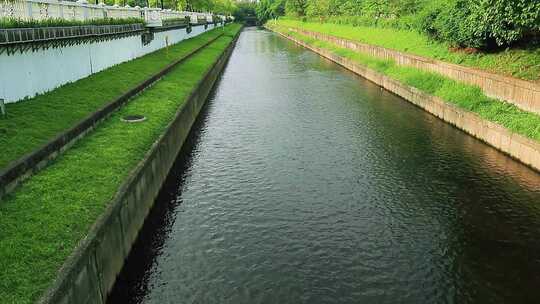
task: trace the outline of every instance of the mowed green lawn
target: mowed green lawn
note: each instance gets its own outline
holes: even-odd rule
[[[281,26],[300,28],[379,46],[413,54],[490,71],[527,80],[540,80],[540,48],[536,47],[526,48],[515,48],[494,53],[483,53],[469,54],[462,52],[452,51],[447,44],[431,40],[427,36],[417,32],[397,29],[333,24],[328,23],[306,22],[289,19],[278,19],[277,24]]]
[[[166,127],[198,82],[231,42],[234,36],[241,28],[235,24],[227,26],[225,34],[200,52],[188,59],[101,124],[91,133],[78,142],[52,164],[29,179],[0,203],[0,303],[32,303],[50,286],[61,266],[77,245],[87,234],[91,226],[107,207],[119,187],[144,156]],[[136,124],[123,123],[119,118],[129,114],[141,114],[147,116],[147,121]],[[185,43],[191,46],[204,43],[214,32]],[[186,47],[177,45],[177,51]]]
[[[168,50],[162,49],[131,61],[120,64],[75,82],[63,86],[52,91],[21,102],[7,104],[7,117],[0,119],[0,146],[3,150],[0,154],[0,169],[4,168],[11,162],[40,147],[56,136],[75,125],[84,118],[161,70],[171,63],[219,35],[222,30],[216,29],[171,46]]]

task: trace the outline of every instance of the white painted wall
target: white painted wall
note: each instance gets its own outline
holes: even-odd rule
[[[131,60],[160,49],[166,46],[165,37],[168,37],[169,44],[174,44],[188,38],[196,36],[204,32],[213,29],[214,25],[209,25],[207,30],[202,26],[193,27],[191,33],[187,34],[186,29],[178,29],[155,33],[154,40],[149,44],[143,47],[140,35],[89,44],[84,44],[60,48],[25,52],[8,55],[4,53],[0,55],[0,98],[5,99],[6,103],[14,102],[50,91],[64,84],[78,80],[117,64]]]

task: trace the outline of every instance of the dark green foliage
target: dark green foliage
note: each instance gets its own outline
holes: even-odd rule
[[[222,14],[231,14],[237,9],[235,1],[231,0],[169,0],[170,2],[178,4],[174,7],[182,9],[186,8],[190,10],[199,11],[204,11],[217,13]]]
[[[5,28],[29,28],[52,27],[80,26],[89,25],[111,25],[134,24],[138,23],[143,24],[144,20],[140,18],[121,18],[115,19],[113,18],[95,19],[85,21],[81,21],[61,19],[30,20],[25,20],[9,18],[0,18],[0,29]]]
[[[416,30],[426,34],[435,39],[446,42],[457,47],[469,47],[490,50],[538,40],[540,33],[540,1],[536,0],[285,0],[285,10],[287,15],[297,17],[305,17],[321,22],[328,22],[358,26],[374,26]],[[259,5],[267,6],[266,2],[275,2],[266,0]]]
[[[527,38],[540,33],[540,1],[536,0],[481,0],[468,2],[470,15],[469,16],[469,30],[482,38],[486,38],[486,44],[488,44],[493,40],[499,46],[509,45],[524,38]]]
[[[166,9],[170,9],[183,11],[184,10],[202,12],[212,12],[217,14],[221,14],[228,15],[233,13],[236,8],[236,5],[234,0],[126,0],[132,6],[139,5],[140,7],[144,7],[148,5],[151,7],[160,7]],[[106,2],[110,1],[113,5],[115,0],[105,0]],[[143,1],[143,4],[139,4]]]
[[[291,16],[302,17],[306,15],[307,0],[288,0],[286,1],[285,10],[287,15]]]
[[[450,1],[437,1],[427,4],[419,13],[419,28],[433,37],[450,43],[456,46],[491,49],[502,46],[508,46],[527,38],[531,38],[540,32],[540,1],[520,0],[454,0]]]
[[[480,32],[471,31],[471,22],[470,18],[471,13],[467,4],[460,0],[456,1],[435,1],[427,5],[419,14],[419,29],[432,37],[442,41],[446,41],[455,46],[461,46],[474,47],[478,48],[483,46],[486,37],[481,37],[482,33]]]
[[[363,0],[336,0],[335,3],[336,1],[335,8],[336,6],[335,12],[337,12],[333,15],[352,16],[357,16],[361,15],[362,11],[362,5],[361,5]]]
[[[286,0],[260,0],[256,8],[257,16],[260,22],[264,22],[270,19],[276,18],[285,14],[285,6]]]
[[[233,14],[233,17],[234,15],[236,21],[244,21],[251,18],[257,18],[257,14],[256,9],[257,5],[253,2],[248,1],[246,2],[239,2],[236,9]]]
[[[426,5],[422,10],[420,10],[417,16],[417,27],[423,32],[427,34],[432,37],[438,37],[438,26],[434,25],[438,17],[443,14],[444,11],[448,9],[448,1],[440,0],[434,0]]]

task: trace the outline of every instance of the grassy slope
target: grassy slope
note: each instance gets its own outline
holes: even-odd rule
[[[7,105],[7,118],[0,118],[0,146],[3,150],[0,154],[0,169],[17,159],[43,145],[58,134],[73,126],[85,117],[119,96],[162,69],[170,63],[188,53],[200,45],[202,40],[208,41],[219,35],[220,31],[215,30],[203,34],[196,39],[189,39],[170,47],[168,52],[162,49],[134,60],[120,64],[75,82],[63,86],[55,90],[25,101]]]
[[[302,28],[309,30],[329,34],[339,37],[375,45],[449,62],[478,68],[506,75],[529,80],[540,80],[540,48],[530,49],[513,49],[496,53],[489,53],[468,54],[450,51],[448,45],[431,40],[426,36],[416,32],[397,29],[341,25],[299,21],[287,19],[279,19],[278,25]]]
[[[358,53],[348,49],[338,47],[330,43],[319,41],[309,37],[281,28],[277,29],[309,44],[321,48],[328,49],[336,54],[353,60],[409,85],[417,88],[425,92],[439,97],[460,107],[476,113],[487,120],[495,122],[513,131],[535,140],[540,141],[540,116],[529,112],[524,111],[511,104],[487,97],[483,93],[478,87],[464,84],[444,77],[434,73],[425,72],[414,68],[405,67],[397,65],[394,61],[379,59],[371,56]]]
[[[31,303],[46,289],[55,277],[57,271],[105,208],[127,175],[143,157],[171,120],[179,107],[206,71],[231,41],[233,35],[239,28],[238,24],[227,27],[228,35],[219,39],[211,45],[175,69],[154,86],[147,90],[103,123],[92,133],[80,141],[51,165],[30,179],[4,201],[0,203],[0,273],[0,297],[2,303]],[[134,113],[145,114],[149,120],[140,124],[127,124],[120,121],[121,116]],[[203,43],[205,39],[201,37],[193,39],[190,44]]]

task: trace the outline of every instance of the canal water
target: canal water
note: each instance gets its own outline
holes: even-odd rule
[[[110,303],[508,303],[540,302],[540,175],[406,102],[334,64],[268,31],[250,28],[243,32],[227,67],[170,175],[109,299]]]

